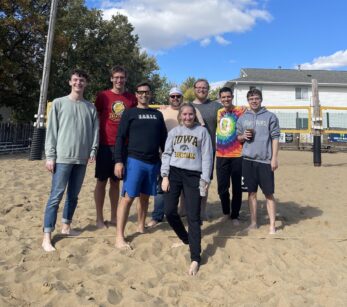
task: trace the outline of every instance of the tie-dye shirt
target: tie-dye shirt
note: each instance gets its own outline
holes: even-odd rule
[[[228,111],[223,108],[218,110],[217,117],[216,142],[216,157],[240,157],[242,152],[242,144],[237,140],[236,125],[238,118],[247,110],[243,107],[235,107],[230,111]]]

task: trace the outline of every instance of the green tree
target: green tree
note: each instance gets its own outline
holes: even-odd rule
[[[157,74],[152,77],[152,82],[154,90],[153,101],[155,104],[168,105],[169,103],[169,93],[170,89],[174,86],[174,84],[168,81],[166,77],[162,77],[158,74]]]
[[[64,95],[69,91],[68,79],[70,71],[74,68],[83,68],[91,75],[91,80],[85,97],[93,101],[97,92],[110,87],[110,70],[113,65],[123,65],[129,72],[128,83],[128,90],[133,91],[136,84],[142,80],[146,79],[152,82],[158,91],[166,86],[167,80],[160,77],[157,72],[159,68],[154,57],[148,56],[145,52],[141,52],[138,43],[138,38],[133,32],[134,28],[125,16],[118,14],[110,20],[103,20],[101,11],[94,9],[90,10],[85,5],[83,0],[61,0],[59,3],[53,47],[49,87],[48,88],[48,100]],[[50,7],[50,1],[38,0],[24,0],[18,1],[2,0],[0,6],[0,106],[8,106],[13,109],[16,119],[25,120],[32,120],[38,104],[47,29]]]
[[[7,106],[12,108],[14,115],[14,119],[21,120],[33,119],[39,97],[39,91],[40,87],[39,82],[42,71],[42,66],[44,53],[45,37],[47,30],[47,25],[46,23],[50,8],[46,1],[41,0],[33,1],[20,1],[2,0],[0,3],[0,106]]]
[[[196,78],[190,76],[182,83],[181,88],[184,97],[184,101],[191,102],[195,99],[194,88],[194,83],[196,82]]]
[[[219,99],[219,93],[220,87],[214,89],[209,91],[209,96],[208,96],[210,100],[215,101]]]

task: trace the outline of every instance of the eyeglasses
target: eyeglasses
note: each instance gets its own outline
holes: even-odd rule
[[[208,88],[206,87],[195,87],[195,89],[202,90],[208,90]]]
[[[175,99],[179,99],[183,96],[181,95],[170,95],[170,98]]]
[[[150,93],[150,91],[137,91],[136,93],[139,95],[149,95]]]

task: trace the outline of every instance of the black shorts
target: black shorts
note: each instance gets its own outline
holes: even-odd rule
[[[271,168],[271,164],[257,162],[243,159],[242,164],[242,190],[250,192],[257,192],[258,186],[260,187],[262,191],[265,195],[269,195],[274,194],[274,173]]]
[[[99,179],[100,181],[104,181],[108,179],[109,178],[113,179],[115,181],[119,180],[114,174],[114,169],[115,163],[113,158],[114,150],[114,146],[104,145],[100,145],[97,154],[96,161],[95,174],[95,178]]]

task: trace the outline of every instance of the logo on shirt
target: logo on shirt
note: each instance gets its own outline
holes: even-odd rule
[[[139,114],[139,119],[157,119],[156,115],[154,114]]]
[[[187,144],[191,144],[196,147],[198,146],[198,141],[197,137],[189,135],[186,135],[182,136],[175,136],[173,143],[173,145],[184,143]]]
[[[112,111],[109,116],[110,120],[115,121],[119,121],[125,109],[124,103],[121,101],[116,101],[112,103],[111,111]]]
[[[231,122],[230,118],[222,118],[219,125],[220,131],[223,135],[224,134],[230,133],[231,129],[232,129]]]

